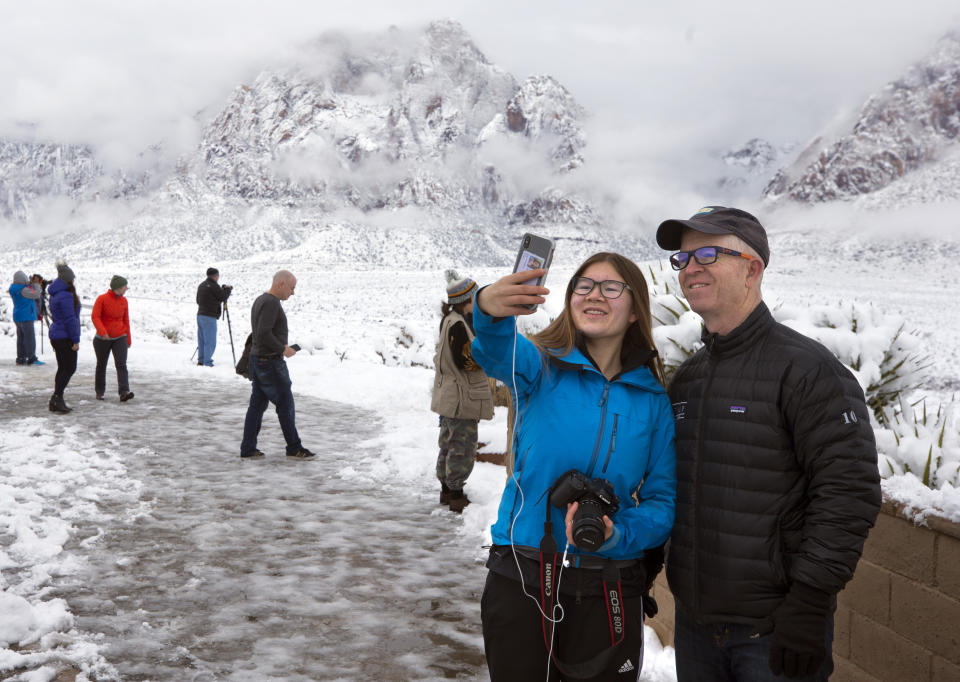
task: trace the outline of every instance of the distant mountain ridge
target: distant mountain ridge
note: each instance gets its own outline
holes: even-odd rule
[[[763,192],[770,198],[785,197],[807,203],[852,199],[876,192],[952,154],[960,133],[960,33],[953,32],[943,37],[928,56],[909,69],[905,75],[868,99],[850,131],[835,139],[816,138],[792,164],[779,170]],[[938,197],[926,195],[928,186],[917,186],[913,197],[900,195],[903,200],[917,203]]]

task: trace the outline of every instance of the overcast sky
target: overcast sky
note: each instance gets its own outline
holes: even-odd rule
[[[96,143],[107,156],[122,164],[148,145],[164,139],[169,149],[189,148],[198,137],[193,114],[205,107],[219,108],[231,90],[304,41],[330,29],[380,31],[392,24],[412,28],[437,18],[458,19],[489,59],[519,78],[546,72],[564,84],[592,115],[587,156],[601,157],[607,166],[638,161],[649,173],[692,173],[706,151],[723,150],[759,135],[775,143],[805,142],[839,116],[856,111],[869,93],[896,77],[946,30],[960,28],[960,6],[955,0],[762,2],[690,0],[664,3],[555,0],[461,2],[373,0],[343,2],[295,0],[203,2],[197,0],[20,2],[0,0],[0,137],[19,136],[28,125],[42,139]]]

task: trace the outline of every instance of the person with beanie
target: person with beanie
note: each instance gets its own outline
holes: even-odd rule
[[[135,396],[129,389],[129,379],[126,364],[127,350],[132,344],[132,339],[129,320],[128,302],[124,295],[128,288],[127,280],[118,274],[111,278],[109,291],[101,295],[96,299],[91,316],[96,332],[93,343],[97,361],[95,373],[95,391],[97,400],[104,400],[106,367],[107,361],[112,353],[117,374],[118,389],[121,402],[126,402]]]
[[[37,358],[36,353],[35,323],[38,318],[36,303],[41,294],[41,287],[36,281],[36,276],[28,280],[27,275],[22,271],[18,271],[14,274],[13,282],[9,288],[10,295],[13,300],[13,319],[16,327],[17,343],[16,365],[41,365],[45,364]]]
[[[213,355],[217,342],[217,321],[221,315],[221,304],[226,308],[226,302],[232,291],[232,287],[228,285],[219,285],[219,271],[213,267],[209,267],[206,272],[207,277],[197,288],[196,301],[198,305],[197,319],[198,337],[198,365],[213,367]]]
[[[55,390],[49,402],[49,411],[61,414],[69,413],[72,409],[66,405],[63,395],[66,388],[77,367],[77,359],[80,337],[80,317],[81,304],[75,288],[75,274],[65,261],[59,260],[57,264],[58,277],[48,286],[49,300],[48,309],[52,319],[49,329],[48,336],[57,358],[57,370],[55,378]]]
[[[463,490],[466,481],[473,469],[476,455],[479,420],[493,418],[493,395],[486,375],[473,359],[470,349],[474,336],[472,321],[473,298],[477,291],[476,282],[467,277],[461,277],[452,269],[446,273],[447,287],[447,301],[442,306],[439,341],[434,359],[435,373],[431,409],[440,415],[439,453],[436,466],[436,475],[441,484],[440,503],[448,506],[451,511],[461,513],[470,502]]]

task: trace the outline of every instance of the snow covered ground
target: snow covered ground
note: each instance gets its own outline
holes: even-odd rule
[[[129,359],[134,402],[93,402],[91,329],[85,328],[78,373],[65,394],[75,413],[58,417],[46,411],[55,365],[48,345],[43,368],[16,368],[14,336],[0,338],[0,439],[0,638],[21,645],[0,650],[0,670],[29,669],[12,680],[50,680],[57,662],[69,662],[89,679],[485,679],[479,623],[479,597],[485,572],[481,564],[504,478],[504,468],[479,462],[466,487],[472,503],[459,518],[435,504],[436,417],[428,410],[433,348],[444,286],[442,268],[424,272],[319,267],[307,253],[271,253],[245,261],[217,262],[223,282],[236,285],[229,311],[238,352],[249,329],[248,307],[278,267],[289,267],[299,278],[296,294],[286,305],[292,340],[305,349],[289,361],[304,444],[319,454],[318,462],[282,462],[282,437],[269,410],[260,444],[268,459],[244,463],[236,456],[249,384],[233,374],[227,326],[221,322],[215,369],[195,367],[195,289],[208,262],[126,270],[122,263],[72,262],[86,304],[105,290],[111,274],[128,276],[134,342]],[[772,234],[773,259],[764,285],[768,303],[817,304],[853,299],[900,314],[923,333],[934,361],[927,393],[946,400],[960,390],[960,314],[954,304],[958,249],[955,243],[914,244],[782,232]],[[528,324],[541,324],[562,305],[560,290],[576,265],[559,252],[548,282],[558,291]],[[644,681],[673,680],[672,649],[660,650],[655,638],[649,641]],[[505,409],[481,426],[480,439],[499,451],[505,446]],[[53,275],[52,261],[9,262],[0,255],[0,271],[8,282],[16,268]],[[496,279],[502,269],[461,270],[483,283]]]

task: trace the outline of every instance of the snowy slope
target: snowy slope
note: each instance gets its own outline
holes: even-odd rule
[[[764,191],[773,198],[781,196],[804,202],[820,202],[840,199],[847,200],[877,191],[928,166],[953,151],[960,133],[960,34],[952,33],[944,37],[926,58],[916,64],[902,77],[890,83],[866,102],[851,128],[842,130],[836,138],[828,135],[816,139],[801,153],[793,164],[779,171]],[[930,199],[926,192],[909,198],[914,203],[921,203]]]

